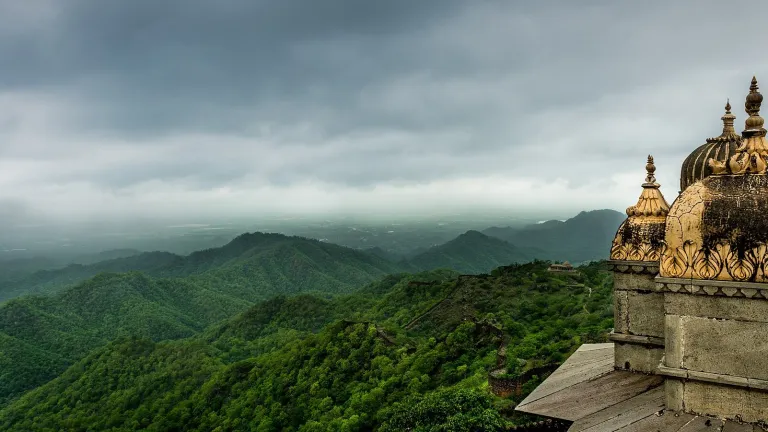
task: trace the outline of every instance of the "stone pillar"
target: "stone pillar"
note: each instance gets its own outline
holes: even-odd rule
[[[665,375],[666,405],[670,409],[751,422],[768,421],[768,284],[740,282],[668,278],[656,279],[658,290],[664,292],[666,347],[663,365],[659,369],[659,373]]]
[[[612,260],[608,262],[613,267],[614,279],[614,330],[609,337],[615,344],[615,369],[651,373],[656,372],[664,353],[664,295],[657,291],[654,279],[659,271],[659,262]]]

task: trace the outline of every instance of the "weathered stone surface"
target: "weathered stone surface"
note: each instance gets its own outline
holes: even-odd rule
[[[651,336],[660,337],[664,337],[664,298],[663,294],[655,293],[633,292],[628,292],[629,333],[637,335]]]
[[[682,336],[679,346],[682,353],[682,359],[681,368],[750,378],[768,379],[768,323],[749,322],[729,320],[724,320],[696,317],[682,317],[679,331]]]
[[[655,346],[664,348],[664,338],[657,337],[651,336],[647,336],[627,334],[613,332],[609,334],[609,340],[614,342],[625,343],[631,343],[643,345]]]
[[[661,411],[652,414],[644,419],[616,430],[620,432],[655,432],[659,431],[668,432],[677,432],[684,426],[692,421],[695,417],[693,415],[668,411]]]
[[[614,291],[614,332],[619,333],[629,333],[628,295],[628,291]]]
[[[732,319],[744,321],[768,322],[768,301],[761,299],[754,299],[731,297],[692,296],[683,294],[674,294],[670,293],[665,295],[664,302],[664,308],[667,314],[682,315],[726,319]]]
[[[683,401],[686,411],[699,414],[716,416],[731,419],[739,418],[744,421],[751,422],[768,421],[768,393],[748,390],[735,387],[721,386],[712,384],[690,381],[684,384]]]
[[[666,366],[671,367],[678,368],[682,366],[682,336],[681,317],[678,315],[665,315],[665,355],[664,362]]]
[[[664,348],[625,343],[615,343],[615,367],[619,369],[633,371],[648,373],[654,373],[658,366],[664,353]]]
[[[652,291],[656,290],[656,285],[654,279],[655,275],[645,274],[638,274],[614,272],[614,290],[621,290],[644,291]]]
[[[579,383],[547,396],[535,399],[529,402],[524,401],[515,408],[518,411],[566,420],[575,421],[617,404],[648,392],[662,385],[662,378],[658,376],[619,371],[611,372]]]
[[[768,178],[765,174],[755,175],[721,175],[709,177],[692,185],[678,197],[671,209],[666,221],[665,247],[660,260],[660,276],[688,279],[712,279],[728,281],[768,282],[768,275],[762,270],[763,266],[754,264],[764,262],[768,248],[768,219],[764,217],[768,205]]]
[[[664,382],[666,398],[666,408],[675,411],[683,411],[684,409],[683,401],[684,391],[684,382],[680,380],[670,378],[666,378]]]
[[[628,426],[664,409],[664,388],[660,386],[635,397],[612,405],[591,415],[575,421],[568,432],[584,432],[615,431]]]

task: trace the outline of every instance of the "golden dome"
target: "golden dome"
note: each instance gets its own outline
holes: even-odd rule
[[[665,230],[665,220],[670,208],[660,191],[660,186],[656,181],[654,174],[656,169],[654,164],[653,157],[649,155],[646,167],[647,172],[646,181],[642,184],[643,190],[636,204],[626,209],[628,217],[620,226],[614,239],[611,250],[610,259],[615,260],[642,261],[658,261],[663,243]]]
[[[717,161],[726,161],[733,155],[741,140],[741,136],[735,132],[733,124],[735,117],[731,112],[731,107],[728,101],[725,107],[725,114],[721,118],[723,122],[723,130],[720,136],[707,139],[705,143],[693,151],[684,161],[681,168],[680,183],[680,192],[684,191],[692,184],[712,174],[712,168],[708,165],[709,159],[713,159]]]
[[[768,282],[768,217],[768,177],[765,170],[768,165],[768,144],[762,118],[759,113],[762,96],[758,91],[757,82],[754,77],[745,106],[749,117],[745,122],[746,127],[742,134],[744,140],[727,161],[710,160],[712,175],[690,186],[682,192],[669,211],[660,266],[660,276],[665,277],[737,281]]]

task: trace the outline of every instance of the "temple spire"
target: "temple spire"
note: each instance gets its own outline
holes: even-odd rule
[[[645,183],[642,184],[643,190],[638,200],[637,204],[626,209],[626,212],[629,217],[652,218],[664,218],[668,213],[670,208],[660,190],[660,185],[656,182],[655,173],[656,168],[654,162],[653,156],[648,155],[646,167],[647,175],[646,173]]]
[[[723,131],[721,135],[723,137],[734,135],[736,134],[734,127],[734,121],[736,116],[731,113],[731,106],[728,98],[725,108],[725,114],[720,118],[723,122]]]
[[[646,167],[647,173],[646,180],[646,184],[656,185],[656,187],[660,186],[656,183],[655,175],[654,174],[656,169],[652,155],[648,155]]]
[[[763,128],[764,124],[764,120],[760,115],[760,110],[763,97],[759,90],[757,79],[753,76],[750,87],[750,91],[746,98],[745,105],[745,111],[749,116],[745,121],[745,129],[742,134],[745,138],[753,136],[765,136],[767,131]]]

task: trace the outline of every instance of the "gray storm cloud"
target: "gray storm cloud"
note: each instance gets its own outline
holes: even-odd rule
[[[653,153],[659,167],[657,174],[669,199],[675,197],[679,164],[688,152],[718,132],[726,96],[739,107],[753,73],[768,80],[768,62],[754,49],[768,43],[768,33],[753,30],[741,17],[765,17],[766,5],[759,0],[724,3],[707,0],[681,2],[442,0],[363,2],[355,0],[226,0],[220,1],[164,0],[113,1],[89,0],[27,2],[0,0],[0,197],[15,207],[59,217],[122,213],[257,213],[267,208],[290,211],[469,206],[538,207],[569,213],[583,206],[625,208],[637,196],[646,154]],[[551,201],[541,202],[545,190]]]

